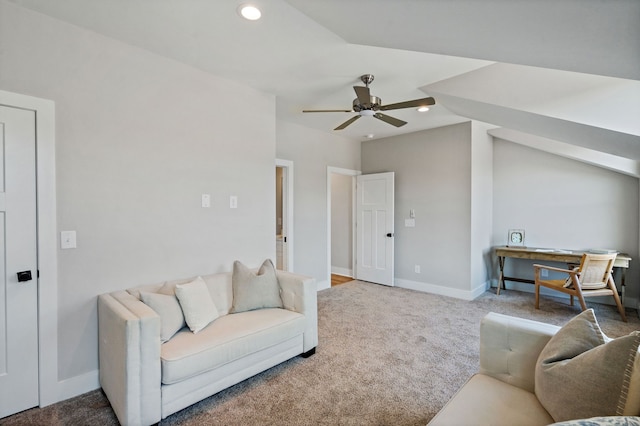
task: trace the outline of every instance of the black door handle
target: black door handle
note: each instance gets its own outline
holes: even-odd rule
[[[393,233],[387,233],[386,236],[390,238],[393,237]]]
[[[28,271],[22,271],[17,273],[17,276],[18,282],[24,282],[32,280],[32,275],[30,270],[26,270]]]

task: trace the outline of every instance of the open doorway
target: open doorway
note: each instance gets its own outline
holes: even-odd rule
[[[276,269],[293,272],[293,166],[293,162],[286,160],[282,160],[276,159],[275,177],[276,217],[275,230],[276,252]]]
[[[328,250],[328,274],[332,286],[356,279],[354,266],[355,258],[355,177],[361,173],[355,170],[328,167],[327,174],[327,188],[328,240],[327,244]]]

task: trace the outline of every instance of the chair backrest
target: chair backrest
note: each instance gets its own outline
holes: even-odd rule
[[[578,275],[581,288],[585,290],[606,288],[617,253],[609,254],[595,254],[585,253],[582,257]]]

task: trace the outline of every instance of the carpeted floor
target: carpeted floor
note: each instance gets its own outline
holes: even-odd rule
[[[497,296],[491,291],[470,302],[447,297],[354,281],[318,293],[319,344],[315,355],[307,359],[295,358],[204,400],[163,420],[162,425],[425,425],[472,374],[478,370],[479,334],[480,319],[491,311],[562,325],[580,311],[578,307],[572,308],[563,300],[543,296],[539,312],[533,308],[533,294],[506,290]],[[2,425],[118,425],[117,420],[102,392],[98,390],[42,409],[34,409],[0,420]],[[640,321],[635,310],[627,310],[628,323],[622,323],[614,306],[589,304],[594,309],[604,331],[612,338],[640,329]]]

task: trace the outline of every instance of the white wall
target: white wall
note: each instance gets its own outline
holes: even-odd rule
[[[470,286],[475,296],[479,295],[489,286],[492,275],[491,263],[492,249],[490,245],[492,233],[493,201],[493,139],[486,131],[496,126],[476,121],[471,121],[471,207],[470,276],[471,281]]]
[[[353,250],[352,252],[353,242],[352,210],[353,198],[352,183],[354,178],[351,176],[331,173],[331,262],[332,272],[349,276],[353,276]]]
[[[273,228],[275,220],[275,99],[268,95],[21,8],[13,4],[0,0],[0,88],[55,101],[56,107],[58,230],[77,230],[78,249],[58,251],[59,274],[58,279],[58,376],[60,381],[88,375],[97,386],[97,325],[96,296],[100,293],[168,279],[230,270],[235,258],[257,266],[264,258],[276,255]],[[206,210],[200,207],[200,194],[211,193],[212,207]],[[238,210],[229,209],[229,195],[238,195]]]
[[[513,228],[525,228],[525,244],[532,247],[548,247],[581,250],[592,248],[615,249],[629,254],[633,259],[627,275],[627,305],[634,307],[639,294],[638,230],[639,204],[638,196],[639,184],[637,178],[540,151],[502,140],[496,139],[494,143],[493,171],[493,245],[505,245],[508,231]],[[506,260],[505,272],[510,276],[533,277],[532,262]],[[531,291],[533,287],[525,284],[517,287]],[[497,277],[497,267],[494,262],[494,277]],[[516,285],[507,282],[507,288]]]
[[[362,142],[362,173],[395,172],[395,272],[397,285],[436,292],[440,289],[445,293],[465,298],[470,296],[470,290],[471,174],[471,124],[468,122],[379,140]],[[409,218],[410,209],[415,209],[415,227],[405,227],[405,219]],[[420,265],[421,273],[414,273],[414,265]]]
[[[337,135],[313,130],[294,124],[278,120],[277,125],[277,143],[276,152],[277,158],[293,161],[295,170],[294,193],[295,202],[294,209],[294,272],[308,275],[317,278],[319,288],[330,287],[330,279],[328,275],[327,218],[327,166],[356,170],[360,170],[360,142],[348,140]]]

